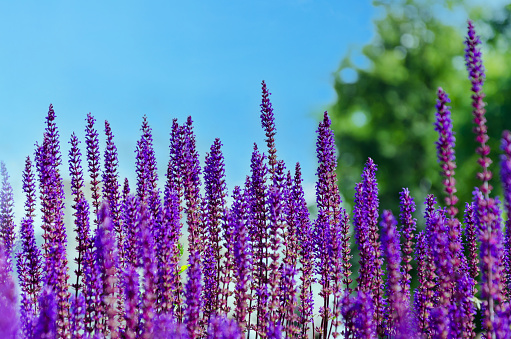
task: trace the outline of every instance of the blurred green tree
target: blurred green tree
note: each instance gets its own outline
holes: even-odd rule
[[[475,177],[478,169],[470,100],[470,86],[464,60],[466,22],[452,27],[449,17],[461,12],[472,19],[483,44],[483,59],[486,70],[485,90],[487,106],[487,116],[491,150],[494,193],[500,194],[499,169],[500,139],[502,130],[511,128],[511,69],[510,65],[511,21],[511,5],[506,6],[498,11],[481,8],[467,8],[463,1],[409,0],[374,1],[384,14],[374,22],[377,36],[360,51],[368,65],[360,65],[360,56],[349,53],[342,61],[335,75],[335,88],[338,99],[329,109],[333,122],[339,155],[338,171],[339,185],[348,209],[353,202],[355,182],[359,182],[363,167],[369,156],[378,164],[377,176],[379,185],[381,209],[392,209],[396,215],[399,211],[399,191],[408,186],[420,212],[427,194],[434,193],[439,204],[443,206],[444,196],[439,164],[437,163],[435,142],[438,136],[434,129],[436,94],[439,86],[449,94],[456,141],[457,167],[455,177],[460,201],[457,205],[461,220],[466,202],[471,201],[473,188],[480,185]],[[444,19],[438,19],[442,10]],[[418,223],[423,222],[418,215]]]

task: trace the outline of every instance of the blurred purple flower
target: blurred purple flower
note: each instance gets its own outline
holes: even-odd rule
[[[16,236],[14,229],[14,210],[13,212],[14,203],[13,192],[11,184],[9,182],[9,176],[4,162],[0,162],[0,172],[2,180],[0,191],[0,243],[4,248],[7,261],[8,269],[11,272],[13,268],[12,261],[13,249]]]
[[[234,320],[229,320],[223,316],[213,316],[210,321],[208,328],[208,332],[207,339],[239,339],[243,338],[242,334],[238,325]]]

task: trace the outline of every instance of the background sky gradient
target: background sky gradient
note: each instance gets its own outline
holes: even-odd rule
[[[316,168],[315,149],[315,133],[319,117],[327,105],[335,100],[333,74],[350,46],[359,47],[370,41],[373,34],[372,18],[376,12],[370,1],[316,1],[296,0],[218,1],[124,1],[75,3],[64,1],[27,2],[1,1],[0,6],[0,92],[2,123],[0,127],[0,159],[6,163],[15,193],[16,221],[20,220],[25,198],[21,191],[21,174],[26,156],[33,157],[35,141],[42,141],[45,117],[50,103],[54,104],[60,133],[64,164],[61,172],[69,179],[67,157],[71,132],[77,132],[84,153],[84,134],[86,113],[91,112],[95,116],[101,133],[100,146],[104,148],[104,119],[110,120],[118,149],[121,179],[127,176],[134,184],[135,162],[135,148],[143,115],[146,114],[152,128],[160,176],[164,175],[168,159],[169,136],[172,118],[178,118],[181,124],[189,114],[194,119],[201,162],[216,136],[223,140],[228,189],[241,184],[249,171],[249,162],[254,141],[263,149],[264,134],[260,126],[261,80],[267,81],[276,117],[278,155],[291,170],[297,161],[302,163],[304,179],[309,192],[313,194]]]

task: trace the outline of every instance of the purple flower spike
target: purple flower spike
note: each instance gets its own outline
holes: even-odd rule
[[[8,181],[9,177],[5,164],[0,161],[0,173],[2,178],[2,182],[0,192],[0,244],[3,243],[9,271],[12,271],[12,255],[15,238],[14,226],[14,214],[13,209],[14,203],[12,187]]]
[[[378,239],[379,235],[377,221],[378,223],[378,208],[379,204],[378,193],[378,185],[376,179],[376,173],[377,167],[373,160],[369,158],[365,166],[362,176],[362,182],[356,185],[355,190],[354,223],[356,239],[359,246],[361,258],[360,263],[360,274],[358,280],[360,290],[366,293],[370,293],[373,299],[378,334],[383,335],[384,328],[383,321],[384,300],[383,299],[383,275],[381,253],[381,244]]]
[[[502,135],[501,148],[503,152],[501,156],[501,168],[500,172],[503,191],[504,199],[504,205],[508,218],[505,225],[505,238],[504,245],[505,249],[508,254],[504,257],[505,263],[506,289],[507,299],[511,299],[511,260],[509,256],[511,252],[511,179],[511,132],[506,130]]]
[[[481,283],[481,297],[483,300],[484,312],[483,329],[487,334],[487,338],[494,338],[498,316],[503,298],[502,274],[504,270],[502,258],[504,252],[503,243],[503,236],[501,230],[501,216],[498,199],[489,198],[485,198],[482,192],[476,189],[474,192],[475,208],[475,220],[478,227],[479,239],[481,243],[480,249],[481,269],[482,274]]]
[[[156,285],[157,279],[157,271],[154,247],[155,249],[154,239],[151,232],[150,224],[151,222],[149,212],[146,208],[145,204],[142,204],[140,214],[138,239],[140,239],[139,245],[140,259],[144,272],[144,279],[143,284],[144,292],[141,299],[142,322],[141,327],[142,338],[152,338],[154,327],[154,322],[156,302],[156,297],[157,289]]]
[[[64,222],[64,186],[62,177],[59,170],[62,161],[60,152],[59,135],[55,121],[56,116],[51,103],[46,120],[47,125],[44,136],[43,144],[37,147],[36,154],[36,162],[40,180],[40,187],[43,222],[43,251],[45,259],[44,273],[54,272],[55,279],[46,278],[54,292],[57,303],[57,312],[58,316],[57,331],[60,336],[67,336],[69,332],[69,298],[68,283],[69,279],[66,254],[67,238]]]
[[[84,296],[86,307],[85,317],[84,322],[87,333],[91,335],[96,330],[102,329],[102,324],[100,320],[103,318],[103,311],[101,298],[103,290],[103,285],[98,265],[96,265],[95,255],[91,244],[85,253],[84,260],[84,275],[83,279],[84,289]]]
[[[105,168],[102,176],[103,182],[103,195],[108,205],[110,215],[117,239],[118,248],[122,248],[123,242],[123,233],[121,229],[120,216],[120,188],[118,170],[117,148],[113,141],[113,134],[109,123],[105,120],[106,147],[104,156]]]
[[[221,242],[222,230],[225,237],[227,220],[225,220],[226,202],[225,198],[227,194],[226,190],[224,160],[221,149],[222,143],[217,137],[206,156],[204,172],[205,192],[205,204],[206,202],[205,219],[209,243],[211,250],[213,267],[211,272],[216,272],[212,282],[211,289],[205,284],[205,291],[209,291],[215,297],[211,301],[211,306],[206,300],[205,310],[208,314],[215,310],[219,312],[228,313],[227,306],[227,300],[229,293],[226,287],[229,283],[230,272],[222,260],[222,249]],[[228,279],[223,282],[223,288],[220,288],[220,276]]]
[[[487,143],[489,139],[487,132],[485,109],[486,104],[484,100],[485,95],[482,89],[485,77],[485,71],[482,62],[482,56],[480,48],[478,46],[481,42],[479,36],[476,35],[472,21],[468,20],[468,35],[464,45],[466,45],[465,54],[466,64],[472,86],[472,103],[475,127],[474,132],[476,135],[476,141],[481,145],[476,149],[476,153],[480,155],[478,162],[483,171],[477,174],[478,179],[482,181],[480,189],[484,197],[488,198],[490,192],[493,188],[489,183],[492,177],[492,172],[487,168],[491,165],[492,161],[488,156],[490,152],[490,148]]]
[[[293,187],[291,191],[291,200],[297,204],[297,210],[294,216],[297,229],[298,244],[302,244],[299,249],[300,267],[301,274],[300,277],[301,283],[300,292],[301,296],[300,311],[301,316],[299,322],[302,327],[301,337],[306,336],[309,330],[309,326],[313,326],[313,294],[311,288],[313,281],[313,271],[314,257],[313,253],[314,249],[312,225],[310,221],[310,216],[305,199],[302,184],[301,166],[297,163],[295,169],[295,174]],[[349,272],[345,278],[350,279],[343,282],[348,286],[351,283],[349,267],[344,266],[344,273]],[[344,263],[349,265],[349,257]],[[349,254],[349,245],[347,251],[345,254]]]
[[[268,286],[270,290],[270,321],[275,322],[280,316],[281,311],[279,307],[281,295],[278,286],[281,278],[279,254],[281,248],[285,219],[284,202],[287,199],[285,189],[286,186],[284,172],[285,167],[282,161],[278,161],[272,184],[269,189],[268,195],[269,215],[269,231],[270,241],[268,245],[270,249],[269,256],[271,260],[268,273]]]
[[[212,246],[207,246],[203,255],[203,262],[202,264],[204,272],[203,296],[204,308],[204,318],[207,322],[211,315],[218,312],[216,305],[217,300],[218,296],[218,270],[217,270],[215,257],[213,252],[214,250]]]
[[[257,330],[262,333],[266,330],[268,294],[266,273],[267,274],[268,253],[267,248],[269,241],[267,226],[268,211],[267,204],[267,193],[268,189],[266,181],[268,171],[265,162],[265,155],[259,152],[255,144],[251,159],[251,177],[247,177],[248,190],[246,196],[249,206],[249,213],[250,217],[249,228],[249,232],[253,248],[253,283],[251,286],[255,299],[257,311]],[[251,318],[249,316],[249,328]]]
[[[27,197],[25,205],[25,210],[26,214],[21,223],[20,231],[21,251],[16,254],[18,275],[22,297],[21,302],[23,310],[28,314],[36,314],[38,307],[38,298],[42,285],[42,259],[40,250],[36,244],[34,229],[35,194],[35,180],[31,162],[29,157],[27,157],[23,174],[23,189]],[[30,317],[22,317],[24,328],[30,329],[30,334],[32,325]]]
[[[138,225],[137,221],[139,217],[139,202],[136,197],[130,194],[126,198],[123,203],[122,210],[122,217],[124,234],[123,255],[124,257],[122,261],[125,268],[129,263],[137,268],[139,260],[137,240],[138,234]]]
[[[173,119],[171,135],[170,140],[170,158],[169,163],[167,169],[167,178],[165,190],[176,191],[181,200],[183,188],[183,177],[181,173],[184,165],[184,131],[183,127],[178,124],[177,119]],[[181,208],[180,211],[181,214]]]
[[[201,294],[202,288],[202,276],[200,264],[200,256],[198,251],[190,253],[189,260],[188,279],[185,290],[186,301],[185,318],[185,323],[190,339],[200,338],[201,334],[200,324],[199,322],[201,314],[202,302]]]
[[[267,89],[266,84],[263,79],[262,84],[262,95],[261,112],[260,119],[261,117],[262,126],[265,132],[266,138],[266,142],[268,147],[270,172],[273,177],[275,171],[275,167],[277,163],[276,156],[275,140],[274,138],[276,133],[275,128],[275,124],[273,110],[272,105],[269,99],[269,95],[271,95]]]
[[[246,327],[247,304],[249,299],[248,290],[251,279],[252,263],[252,247],[250,242],[250,238],[248,234],[248,205],[244,198],[239,186],[235,186],[233,193],[233,202],[229,216],[233,231],[234,246],[233,250],[234,258],[234,277],[236,282],[235,293],[235,318],[239,325],[243,333]]]
[[[69,153],[69,167],[71,178],[71,189],[74,203],[72,207],[75,211],[73,215],[75,216],[75,228],[77,245],[76,250],[77,248],[78,257],[74,259],[78,267],[75,271],[76,277],[76,282],[73,286],[75,290],[75,297],[78,297],[78,293],[82,288],[82,283],[80,283],[83,273],[83,265],[82,263],[85,252],[90,243],[89,226],[89,206],[85,198],[83,191],[84,182],[83,179],[83,173],[81,165],[81,154],[78,146],[79,142],[74,132],[71,137],[71,149]]]
[[[478,269],[479,260],[477,252],[477,236],[478,232],[476,226],[474,211],[475,205],[474,203],[466,203],[464,215],[465,229],[465,234],[466,242],[468,246],[469,256],[469,268],[471,277],[474,281],[479,274],[479,267]]]
[[[159,295],[158,302],[160,303],[159,314],[169,314],[173,316],[179,314],[178,320],[182,322],[182,309],[183,287],[179,277],[179,272],[180,268],[179,263],[180,258],[179,239],[181,236],[181,227],[179,209],[179,198],[176,192],[167,188],[165,194],[165,202],[164,221],[162,225],[162,231],[160,235],[161,240],[159,244],[160,265],[159,270]],[[173,309],[177,303],[177,310]]]
[[[404,240],[403,251],[403,279],[402,283],[403,291],[407,300],[410,300],[410,289],[411,277],[410,273],[412,269],[411,265],[413,248],[413,239],[416,228],[416,219],[412,215],[416,208],[413,198],[411,197],[408,189],[404,188],[400,195],[400,218]]]
[[[386,209],[383,213],[381,225],[382,229],[382,245],[385,258],[387,263],[388,279],[387,289],[388,301],[387,335],[394,336],[398,334],[406,321],[408,304],[408,300],[405,300],[406,296],[403,292],[401,284],[402,283],[401,266],[401,254],[399,238],[399,234],[396,227],[397,222],[391,212]]]
[[[186,124],[182,127],[184,132],[184,152],[181,175],[183,176],[184,191],[184,195],[186,203],[186,209],[189,237],[188,239],[191,253],[196,250],[202,251],[203,244],[200,240],[200,208],[202,199],[200,195],[200,185],[201,187],[200,174],[201,170],[198,153],[196,149],[196,140],[193,130],[193,123],[191,117],[188,117]]]
[[[505,130],[502,135],[501,148],[503,152],[501,156],[501,178],[504,194],[504,204],[507,214],[511,216],[511,131]],[[506,224],[508,229],[511,222],[509,218]]]
[[[208,334],[207,339],[238,339],[243,337],[238,326],[234,320],[229,320],[222,316],[216,316],[211,318],[208,329]]]
[[[332,273],[330,268],[333,249],[332,246],[332,232],[337,231],[337,225],[341,225],[342,213],[340,205],[341,200],[337,185],[336,168],[337,162],[335,154],[335,143],[333,130],[330,128],[331,122],[327,112],[324,112],[323,120],[320,122],[317,133],[316,151],[319,165],[316,173],[318,177],[316,185],[316,198],[318,209],[318,217],[315,223],[314,234],[315,239],[316,255],[318,262],[317,272],[320,276],[320,283],[322,286],[322,290],[321,294],[324,300],[321,317],[323,318],[321,332],[326,336],[328,332],[328,324],[330,297],[331,291],[328,286]]]
[[[88,113],[86,121],[87,121],[85,141],[87,145],[87,152],[88,170],[91,178],[90,185],[92,193],[92,205],[94,208],[94,212],[96,228],[99,227],[99,220],[97,219],[100,203],[100,182],[98,178],[100,174],[100,157],[98,133],[94,126],[96,120],[91,113]]]
[[[451,309],[452,316],[451,335],[457,338],[475,338],[475,325],[474,320],[476,313],[476,309],[474,304],[475,282],[472,278],[466,260],[462,260],[459,271],[456,275],[456,288],[454,291],[454,299],[455,305],[454,310]]]
[[[428,287],[426,284],[428,278],[427,274],[428,272],[426,264],[428,259],[429,251],[428,244],[423,230],[417,237],[417,244],[415,248],[415,258],[418,268],[417,276],[419,283],[419,285],[415,291],[414,302],[414,312],[417,319],[417,328],[423,333],[428,333],[429,329],[429,312],[431,307]]]
[[[156,160],[153,147],[152,131],[148,123],[146,115],[145,117],[144,115],[142,125],[142,134],[141,139],[137,142],[136,155],[137,188],[137,194],[140,201],[148,201],[149,198],[153,191],[157,189],[156,185],[157,183],[157,173]]]
[[[16,291],[13,279],[11,274],[9,265],[4,247],[0,243],[0,308],[1,312],[0,321],[0,338],[16,338],[16,334],[18,333],[18,317],[16,307]]]
[[[453,131],[450,108],[447,104],[451,101],[445,91],[441,88],[438,88],[438,97],[436,107],[437,111],[436,116],[435,129],[439,134],[439,138],[436,143],[437,147],[437,153],[438,161],[441,165],[442,171],[444,190],[447,195],[445,202],[451,219],[456,217],[458,210],[455,206],[459,199],[455,195],[457,191],[456,189],[454,176],[456,168],[454,146],[455,148],[455,139]]]

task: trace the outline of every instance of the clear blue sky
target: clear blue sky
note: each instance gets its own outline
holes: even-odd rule
[[[370,41],[373,35],[372,18],[377,14],[370,1],[333,0],[328,1],[287,0],[217,1],[43,1],[1,1],[0,6],[0,93],[2,122],[0,126],[0,159],[6,163],[15,192],[17,219],[19,221],[25,197],[21,194],[21,173],[26,155],[33,156],[35,142],[42,140],[45,116],[50,102],[54,105],[60,132],[64,163],[62,173],[68,178],[67,152],[70,135],[74,130],[83,143],[86,113],[91,112],[97,118],[102,134],[106,118],[111,124],[119,152],[121,177],[134,178],[135,147],[143,114],[147,115],[153,131],[160,175],[164,174],[168,159],[169,133],[172,119],[177,117],[181,123],[190,114],[195,122],[198,145],[202,161],[214,138],[219,137],[224,144],[228,188],[241,184],[248,173],[250,156],[254,141],[263,147],[263,132],[260,126],[261,79],[267,82],[276,116],[278,156],[292,169],[298,160],[302,165],[309,190],[315,182],[315,134],[318,118],[326,106],[335,100],[332,75],[350,46],[361,46]]]

